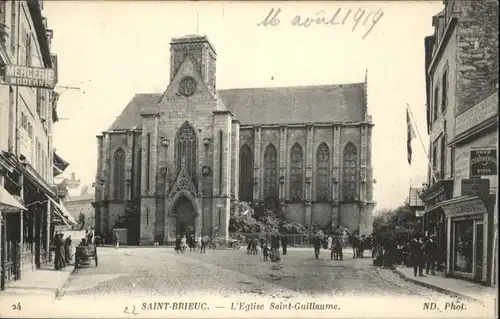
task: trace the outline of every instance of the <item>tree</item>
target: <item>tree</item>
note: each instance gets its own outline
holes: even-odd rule
[[[78,221],[80,228],[80,230],[83,230],[85,226],[85,222],[86,218],[84,214],[80,212],[80,214],[78,216]]]
[[[374,217],[373,224],[373,232],[375,239],[380,242],[395,241],[404,240],[413,235],[418,233],[420,229],[420,223],[413,210],[408,205],[403,205],[393,210],[386,210]]]
[[[272,232],[276,232],[294,234],[307,234],[308,232],[307,228],[303,225],[290,220],[285,214],[283,209],[277,201],[270,200],[264,203],[257,204],[252,207],[247,203],[242,202],[234,205],[231,208],[231,215],[229,229],[230,232],[252,233],[264,232],[268,233]]]

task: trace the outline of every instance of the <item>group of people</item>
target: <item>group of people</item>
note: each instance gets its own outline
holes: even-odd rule
[[[414,272],[414,276],[424,276],[424,269],[426,274],[435,274],[438,257],[438,247],[436,237],[434,234],[428,236],[416,235],[398,241],[394,240],[387,240],[383,243],[378,242],[374,251],[374,258],[389,266],[406,264],[405,265],[413,267]]]
[[[419,276],[424,276],[423,272],[425,268],[427,276],[430,271],[433,276],[435,271],[437,256],[437,252],[438,248],[435,234],[429,236],[415,236],[409,241],[408,246],[410,260],[410,264],[412,264],[414,272],[414,276],[417,276],[417,272]]]
[[[200,250],[200,253],[206,253],[206,248],[209,242],[209,237],[201,235],[197,237],[194,235],[187,235],[183,234],[176,237],[175,246],[175,250],[178,253],[184,253],[189,246],[189,252],[194,252],[199,246]]]
[[[61,270],[67,266],[72,260],[72,254],[71,250],[72,240],[70,235],[65,238],[63,232],[56,232],[54,236],[53,242],[54,258],[54,265],[56,270]]]
[[[246,240],[247,242],[247,253],[257,255],[259,250],[258,246],[262,252],[264,262],[270,259],[272,261],[278,261],[281,259],[280,254],[280,246],[282,249],[282,254],[285,255],[287,254],[288,240],[287,236],[275,233],[271,233],[266,236],[259,239],[257,236],[248,237]]]
[[[355,235],[349,236],[345,236],[335,233],[325,234],[321,231],[318,231],[313,235],[312,242],[314,249],[314,255],[316,259],[319,259],[320,251],[322,247],[330,251],[330,258],[333,260],[343,260],[343,250],[346,245],[350,242],[352,246],[353,252],[353,258],[363,258],[365,249],[371,249],[371,238],[364,236],[366,235],[359,236]]]

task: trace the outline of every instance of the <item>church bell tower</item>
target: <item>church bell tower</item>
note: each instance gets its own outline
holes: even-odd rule
[[[207,86],[214,92],[216,91],[216,52],[213,46],[208,39],[207,36],[193,35],[189,35],[181,38],[173,38],[170,43],[171,50],[170,82],[172,81],[182,63],[187,55],[189,55],[195,64],[197,69]]]

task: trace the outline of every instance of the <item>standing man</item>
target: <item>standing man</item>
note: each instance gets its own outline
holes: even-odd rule
[[[422,277],[424,276],[423,273],[424,264],[423,253],[423,242],[419,241],[417,237],[414,237],[411,242],[410,241],[409,247],[414,274],[415,278],[417,275],[417,269],[418,271],[418,275]]]
[[[314,249],[315,259],[319,259],[319,255],[321,246],[321,238],[319,234],[316,234],[313,239],[313,243]]]
[[[70,235],[66,238],[64,248],[65,255],[65,259],[66,263],[70,263],[71,259],[71,248],[72,240]]]
[[[358,258],[359,246],[359,237],[358,239],[357,235],[353,235],[352,238],[353,257],[354,258]]]
[[[282,235],[281,238],[281,243],[283,251],[283,255],[286,255],[287,253],[287,251],[288,239],[286,235]]]
[[[204,236],[201,240],[201,244],[200,253],[206,253],[206,247],[208,244],[209,240],[208,236]]]
[[[61,268],[65,268],[67,266],[66,263],[64,256],[65,256],[65,252],[64,237],[63,239],[64,235],[63,233],[59,233],[58,239],[59,247],[59,256]]]
[[[425,261],[426,276],[427,274],[428,276],[430,270],[432,275],[435,275],[435,264],[436,260],[437,248],[436,236],[433,233],[424,245]]]

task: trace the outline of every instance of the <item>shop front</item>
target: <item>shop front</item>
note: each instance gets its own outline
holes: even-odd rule
[[[19,222],[22,212],[28,210],[19,201],[19,200],[3,187],[4,181],[4,169],[0,167],[2,171],[0,175],[0,228],[1,250],[1,290],[5,290],[5,285],[12,280],[15,280],[18,275],[19,264],[17,243],[16,236],[19,232]],[[17,231],[12,231],[12,224]],[[8,224],[11,227],[7,227]]]
[[[438,270],[445,270],[447,263],[446,253],[447,249],[446,220],[445,213],[441,206],[442,203],[452,198],[453,188],[453,180],[440,180],[421,192],[420,197],[423,201],[425,206],[425,211],[422,220],[422,233],[427,236],[432,235],[436,235],[438,249],[437,260],[437,266]]]
[[[447,257],[446,270],[445,274],[448,276],[461,278],[484,284],[489,284],[489,263],[491,259],[491,254],[489,249],[492,237],[492,218],[493,212],[488,209],[490,205],[490,197],[484,200],[477,196],[461,196],[442,203],[440,205],[444,212],[446,220],[447,232]]]

